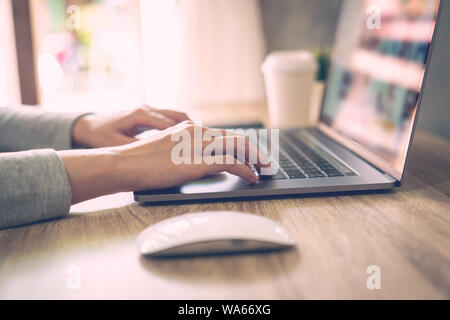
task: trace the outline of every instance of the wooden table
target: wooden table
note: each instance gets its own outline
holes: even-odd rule
[[[317,197],[302,197],[286,199],[242,202],[212,203],[144,207],[134,202],[131,194],[121,194],[100,198],[74,206],[68,218],[25,227],[0,231],[0,299],[26,298],[63,299],[94,298],[119,299],[125,298],[148,299],[337,299],[405,299],[416,298],[437,299],[450,299],[450,143],[420,131],[416,136],[404,187],[393,192]],[[152,260],[141,257],[136,248],[136,237],[146,227],[163,219],[187,213],[209,210],[240,210],[269,217],[281,222],[298,240],[298,248],[280,253],[167,260]],[[367,289],[367,267],[377,265],[381,272],[381,290]]]

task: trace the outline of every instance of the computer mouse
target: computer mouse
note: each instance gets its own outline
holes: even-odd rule
[[[213,212],[207,212],[187,214],[165,220],[148,227],[138,236],[138,248],[142,255],[154,257],[165,257],[222,254],[279,250],[295,247],[296,240],[278,223],[270,219],[253,214],[225,211],[217,211]]]

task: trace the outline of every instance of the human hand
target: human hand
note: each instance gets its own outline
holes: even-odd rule
[[[72,135],[74,143],[80,146],[92,148],[109,147],[128,144],[136,141],[135,136],[139,128],[156,129],[163,130],[190,119],[186,114],[170,110],[161,110],[144,106],[133,110],[121,112],[108,115],[89,115],[82,117],[75,122]]]
[[[121,147],[114,148],[120,165],[117,172],[123,172],[122,179],[123,189],[137,191],[149,189],[158,189],[178,186],[190,181],[199,179],[205,176],[222,172],[226,172],[239,176],[249,183],[256,183],[259,179],[252,171],[249,163],[251,159],[255,159],[257,163],[252,163],[258,168],[266,165],[267,161],[255,146],[244,135],[228,131],[201,127],[190,121],[187,121],[170,128],[141,141]],[[221,145],[221,151],[215,150],[214,154],[206,154],[205,150],[213,141]],[[203,139],[206,131],[214,136],[209,142]],[[182,144],[187,148],[182,150],[174,149]],[[182,158],[189,163],[176,164]],[[200,159],[200,163],[195,164],[195,158]],[[191,155],[186,158],[184,153]],[[227,146],[233,146],[228,151]],[[185,141],[188,136],[189,141]],[[182,157],[178,156],[183,153]]]
[[[160,189],[174,187],[205,176],[222,172],[227,172],[240,177],[249,183],[257,183],[258,177],[250,170],[249,159],[255,159],[257,168],[271,166],[256,147],[250,143],[248,137],[224,131],[200,127],[189,121],[186,121],[156,134],[146,139],[122,146],[101,149],[59,152],[65,165],[72,188],[72,202],[76,203],[99,196],[118,192],[139,191],[149,189]],[[190,149],[191,163],[194,163],[195,155],[202,157],[202,164],[186,164],[177,165],[173,158],[174,148],[181,143],[173,137],[181,135],[188,132]],[[219,142],[223,146],[222,153],[215,153],[204,157],[205,148],[210,145],[212,141],[203,141],[202,137],[206,130],[214,135],[213,141]],[[195,135],[196,130],[201,132],[200,136]],[[232,144],[233,148],[227,148]],[[196,144],[201,148],[195,148]]]

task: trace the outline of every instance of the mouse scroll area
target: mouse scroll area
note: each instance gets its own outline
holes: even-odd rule
[[[247,253],[268,252],[288,249],[294,246],[283,245],[260,241],[250,240],[232,239],[234,240],[218,240],[194,243],[184,245],[164,250],[147,253],[145,256],[150,257],[168,258],[173,257],[181,257],[198,256],[213,255],[234,254]]]

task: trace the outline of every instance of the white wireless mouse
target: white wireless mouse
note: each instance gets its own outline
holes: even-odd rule
[[[219,254],[274,250],[289,248],[295,246],[295,239],[277,222],[257,215],[226,211],[219,211],[188,214],[165,220],[151,226],[142,232],[138,238],[138,246],[141,254],[148,256],[162,257]]]

